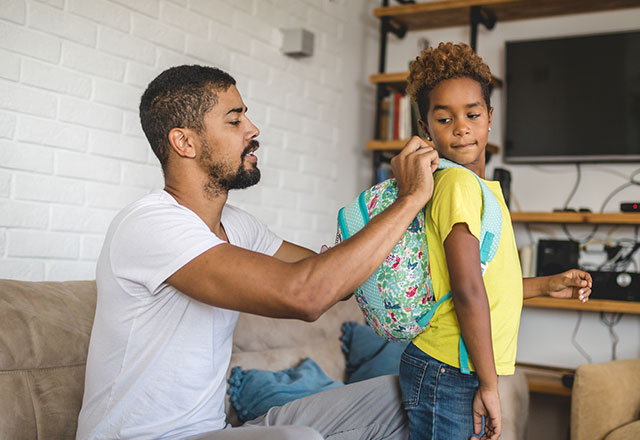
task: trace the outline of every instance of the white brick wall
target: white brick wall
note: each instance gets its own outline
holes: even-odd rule
[[[377,23],[370,11],[379,4],[377,0],[10,0],[0,0],[0,207],[0,277],[34,280],[92,279],[104,236],[111,219],[123,206],[163,184],[162,173],[140,128],[137,110],[140,96],[149,81],[167,67],[183,63],[212,65],[227,70],[235,77],[253,122],[261,128],[259,157],[263,178],[258,186],[231,194],[230,201],[256,215],[286,239],[318,250],[323,243],[334,243],[336,211],[369,183],[370,161],[361,153],[371,133],[373,87],[363,86],[377,65]],[[303,27],[315,33],[315,56],[295,60],[280,53],[281,28]]]

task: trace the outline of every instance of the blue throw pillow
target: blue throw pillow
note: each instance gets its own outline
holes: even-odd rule
[[[342,349],[346,357],[347,383],[352,383],[388,374],[398,374],[401,354],[410,341],[396,342],[390,342],[378,335],[371,327],[354,322],[345,322],[342,326]]]
[[[240,367],[234,367],[228,380],[229,386],[227,391],[240,420],[245,422],[265,414],[271,407],[283,405],[290,401],[344,384],[328,377],[317,363],[310,358],[306,358],[296,367],[276,372],[256,369],[244,370]]]

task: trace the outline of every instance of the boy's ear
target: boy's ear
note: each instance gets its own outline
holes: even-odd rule
[[[418,124],[424,135],[428,140],[431,140],[431,136],[428,129],[427,125],[422,119],[418,119]]]
[[[489,130],[491,130],[492,118],[494,108],[492,107],[489,108],[488,117],[488,126]]]
[[[168,139],[172,149],[178,156],[192,159],[196,157],[196,149],[195,149],[193,132],[191,130],[183,128],[173,128],[168,135]]]

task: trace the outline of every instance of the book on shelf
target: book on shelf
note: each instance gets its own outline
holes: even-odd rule
[[[419,116],[417,107],[409,95],[399,92],[395,92],[383,98],[380,104],[380,115],[379,126],[380,140],[386,141],[393,140],[402,140],[409,139],[413,136],[419,134],[419,127],[418,122]]]

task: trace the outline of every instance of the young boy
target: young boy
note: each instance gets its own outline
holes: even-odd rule
[[[491,74],[487,65],[465,44],[441,43],[438,48],[425,50],[411,65],[407,90],[418,105],[422,128],[441,156],[459,164],[468,169],[446,169],[436,173],[434,194],[426,209],[426,232],[436,300],[451,291],[454,300],[442,304],[423,333],[414,339],[402,356],[400,378],[404,404],[409,416],[411,439],[465,439],[482,432],[484,422],[484,439],[498,439],[501,432],[501,413],[498,392],[498,375],[514,374],[518,329],[523,297],[547,294],[557,297],[577,297],[584,302],[590,293],[591,279],[587,273],[575,269],[552,277],[523,280],[510,216],[498,182],[485,181],[501,204],[502,230],[498,251],[482,276],[479,249],[482,207],[481,188],[471,171],[481,178],[485,178],[485,151],[493,113],[490,103]],[[459,343],[461,333],[469,353],[471,374],[460,372]]]

